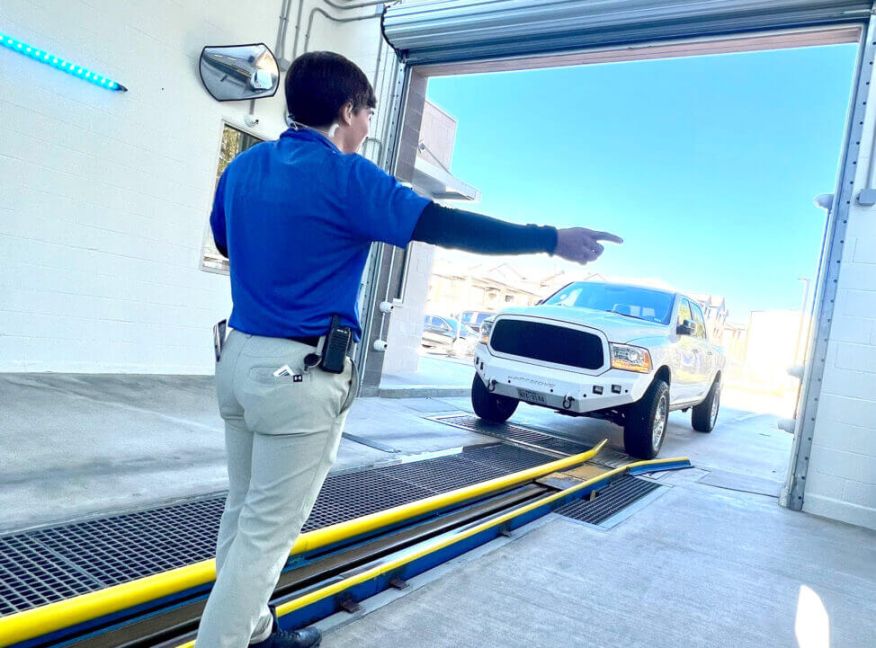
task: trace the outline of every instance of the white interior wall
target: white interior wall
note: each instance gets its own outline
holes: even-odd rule
[[[408,373],[417,372],[419,361],[418,349],[421,345],[423,322],[432,270],[435,246],[415,241],[409,248],[402,303],[392,312],[387,331],[386,340],[388,344],[383,365],[383,374]]]
[[[213,364],[210,328],[231,309],[227,276],[202,271],[199,267],[202,239],[211,204],[223,121],[269,140],[284,130],[282,87],[275,97],[255,102],[260,125],[247,129],[243,122],[249,102],[216,103],[202,87],[196,67],[202,46],[263,41],[274,49],[281,0],[242,4],[231,0],[72,0],[63,3],[46,0],[5,0],[0,6],[0,31],[105,74],[130,88],[128,93],[109,92],[4,49],[0,49],[0,321],[0,371],[211,373]],[[338,28],[324,20],[316,23],[310,48],[335,49],[354,57],[360,65],[373,64],[379,26],[374,20]],[[291,54],[295,24],[289,24],[287,55]]]
[[[853,200],[849,206],[848,221],[826,363],[819,400],[804,496],[804,511],[876,529],[876,207],[862,207]],[[856,197],[867,185],[867,171],[870,158],[874,153],[876,112],[871,107],[866,113],[853,193]],[[876,94],[871,83],[866,105],[873,107]]]

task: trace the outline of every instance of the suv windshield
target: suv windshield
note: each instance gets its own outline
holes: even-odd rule
[[[629,286],[584,282],[578,282],[565,287],[546,300],[544,304],[606,311],[655,323],[668,324],[671,315],[674,298],[673,294],[657,290]]]

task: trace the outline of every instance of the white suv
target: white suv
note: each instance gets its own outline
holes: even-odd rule
[[[716,422],[720,405],[721,377],[725,361],[723,351],[708,340],[702,309],[696,300],[678,293],[623,284],[579,282],[566,286],[537,306],[506,310],[484,323],[474,360],[476,371],[472,388],[472,402],[476,415],[490,422],[505,422],[521,401],[575,416],[586,416],[607,419],[624,427],[624,446],[629,455],[649,459],[657,456],[665,437],[668,412],[692,408],[692,427],[699,432],[711,432]]]

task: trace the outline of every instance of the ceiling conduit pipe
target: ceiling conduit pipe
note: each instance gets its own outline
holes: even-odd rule
[[[281,8],[281,12],[279,19],[277,36],[274,50],[274,54],[282,70],[287,69],[283,65],[283,60],[285,56],[285,45],[289,19],[289,15],[292,0],[283,0]]]
[[[298,47],[301,25],[305,0],[299,0],[295,24],[295,35],[293,43],[292,56],[292,60],[296,59],[298,52]]]
[[[341,10],[350,10],[355,9],[375,6],[387,4],[388,0],[370,0],[366,2],[362,2],[351,4],[340,5],[330,0],[321,0],[326,4],[334,8]]]
[[[344,18],[339,18],[331,15],[319,7],[314,7],[311,11],[309,15],[303,46],[303,53],[307,53],[310,38],[312,31],[314,19],[317,14],[321,14],[331,21],[339,24],[348,23],[379,18],[383,13],[379,11],[373,14]]]

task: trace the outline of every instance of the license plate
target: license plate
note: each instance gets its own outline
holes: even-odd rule
[[[538,403],[542,404],[546,404],[546,400],[543,395],[536,392],[529,390],[517,388],[519,398],[526,401]]]

